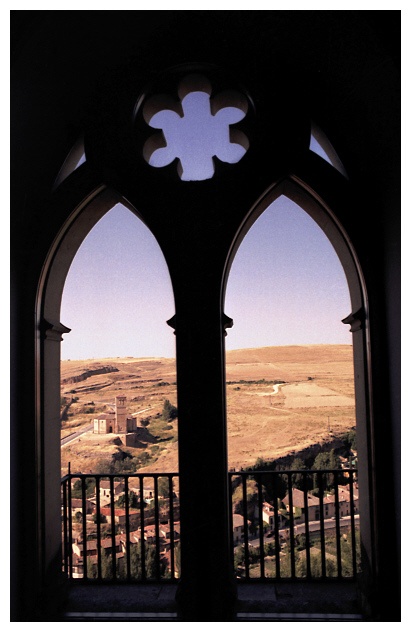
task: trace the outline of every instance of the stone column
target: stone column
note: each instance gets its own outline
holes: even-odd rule
[[[230,532],[230,501],[228,491],[228,476],[225,395],[225,368],[223,351],[224,324],[219,301],[196,296],[198,300],[189,302],[183,299],[177,308],[177,315],[172,321],[176,328],[177,346],[180,499],[181,541],[181,578],[177,594],[178,612],[181,621],[234,621],[236,601],[236,585],[233,569]]]

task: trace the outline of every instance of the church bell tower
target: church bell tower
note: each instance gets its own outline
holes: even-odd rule
[[[127,433],[127,415],[126,396],[116,396],[116,409],[115,426],[114,433]]]

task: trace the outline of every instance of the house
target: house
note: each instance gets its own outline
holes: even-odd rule
[[[159,532],[161,537],[163,537],[168,543],[171,539],[171,529],[169,525],[168,524],[166,525],[160,525]],[[173,527],[173,536],[174,542],[178,541],[180,537],[179,524],[180,523],[174,523]]]
[[[121,526],[125,526],[126,522],[126,512],[124,509],[116,508],[115,507],[114,512],[115,524],[119,524]],[[101,516],[104,516],[107,523],[111,524],[111,520],[112,512],[110,506],[105,506],[100,509]],[[130,524],[134,523],[138,520],[139,516],[139,511],[130,509],[129,512],[129,518]]]
[[[305,513],[304,492],[298,489],[292,488],[292,498],[294,522],[297,524],[305,522]],[[320,499],[312,494],[307,493],[308,518],[308,522],[320,520]],[[325,496],[323,499],[323,510],[324,518],[332,518],[335,514],[335,501],[330,497]],[[288,494],[281,500],[285,506],[288,514],[290,510],[290,499]]]
[[[244,517],[239,514],[232,514],[233,528],[233,541],[235,545],[243,541],[244,537]],[[251,521],[247,520],[248,527],[251,523]]]
[[[339,507],[338,512],[340,517],[346,516],[351,514],[351,494],[349,485],[345,486],[338,485],[338,503]],[[353,500],[354,512],[356,515],[359,511],[359,499],[358,484],[354,482],[353,489]],[[335,509],[335,502],[336,504],[335,494],[329,494],[326,498],[328,502],[330,502]],[[335,516],[335,510],[334,513]]]
[[[84,546],[83,542],[76,539],[72,545],[73,553],[80,558],[84,558]],[[97,540],[88,540],[86,544],[86,556],[97,556]],[[102,549],[104,549],[107,554],[111,554],[113,545],[111,537],[101,539],[100,545]],[[115,551],[116,555],[121,552],[121,540],[119,535],[115,535]]]
[[[73,516],[78,512],[82,512],[83,503],[82,505],[82,499],[71,498],[71,506],[72,514]],[[90,515],[95,512],[95,504],[91,501],[87,499],[86,500],[86,515]]]
[[[271,531],[275,529],[275,511],[274,506],[269,503],[265,501],[262,504],[262,514],[263,522],[267,523],[266,531]],[[284,525],[285,520],[281,513],[277,511],[278,517],[278,527],[281,529]],[[259,509],[257,504],[254,510],[254,517],[257,521],[259,517]]]
[[[295,523],[304,522],[305,518],[305,511],[304,492],[298,489],[292,488],[292,501],[294,520]],[[307,493],[308,519],[310,521],[319,520],[320,514],[320,502],[319,498]],[[282,502],[285,506],[288,513],[290,512],[290,499],[288,493],[282,500]]]
[[[294,521],[297,524],[305,521],[305,513],[304,492],[298,489],[292,488],[292,498]],[[350,485],[345,486],[338,486],[338,513],[340,517],[350,515],[351,506],[350,501]],[[320,520],[320,498],[307,493],[308,517],[308,522]],[[331,518],[336,516],[336,502],[335,495],[328,493],[323,497],[323,510],[324,518]],[[353,500],[355,513],[358,513],[359,507],[358,483],[354,483],[353,488]],[[290,510],[290,499],[288,494],[282,501],[288,513]]]
[[[143,499],[149,503],[154,498],[154,492],[155,486],[154,479],[144,480],[143,495]],[[132,491],[140,498],[140,480],[137,478],[129,478],[129,490]]]
[[[111,501],[111,485],[110,481],[106,481],[102,480],[104,481],[100,481],[99,487],[100,497],[100,501],[102,505],[108,505]],[[114,481],[113,486],[114,497],[114,501],[118,500],[118,499],[124,492],[125,487],[124,482]]]

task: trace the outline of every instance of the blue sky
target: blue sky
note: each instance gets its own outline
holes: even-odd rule
[[[66,279],[61,308],[61,322],[73,330],[64,336],[62,346],[62,360],[125,356],[140,357],[156,356],[173,357],[175,353],[175,336],[166,321],[174,315],[174,300],[167,266],[161,251],[151,233],[139,219],[123,206],[117,205],[98,222],[83,242],[74,259]]]
[[[226,349],[298,344],[351,344],[351,335],[347,326],[340,321],[350,313],[350,302],[347,283],[341,264],[331,244],[317,224],[297,205],[285,197],[281,197],[264,212],[247,233],[234,259],[227,285],[225,311],[234,321],[234,327],[227,332]]]
[[[352,344],[349,328],[340,321],[351,312],[347,285],[341,265],[329,241],[311,218],[289,199],[281,197],[264,212],[246,235],[233,263],[227,286],[225,311],[234,321],[234,327],[227,332],[226,349],[295,344]],[[61,312],[61,322],[73,331],[63,337],[62,359],[87,359],[103,357],[124,357],[175,356],[175,336],[166,321],[174,315],[174,301],[167,266],[155,239],[142,222],[123,206],[117,205],[103,217],[85,239],[72,264],[65,283]]]

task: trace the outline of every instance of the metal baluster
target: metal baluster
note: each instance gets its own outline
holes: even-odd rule
[[[353,472],[351,469],[349,473],[350,475],[349,485],[350,491],[350,504],[351,526],[351,531],[352,553],[353,575],[355,579],[357,574],[356,550],[355,517],[354,518],[355,513],[353,493]]]
[[[63,483],[63,533],[64,547],[63,552],[64,550],[64,574],[67,575],[68,573],[68,527],[67,520],[68,522],[67,509],[67,492],[68,480],[66,479]]]
[[[260,554],[260,577],[265,579],[265,568],[264,545],[264,533],[262,511],[262,486],[261,473],[257,473],[258,494],[259,526]]]
[[[306,553],[307,576],[307,580],[311,578],[310,552],[310,539],[309,522],[309,518],[308,511],[309,513],[308,502],[307,479],[307,472],[304,471],[303,474],[304,499],[305,517],[305,521]]]
[[[97,520],[96,525],[97,523],[97,576],[100,581],[102,579],[101,570],[101,518],[100,495],[100,476],[96,476],[96,516]]]
[[[276,553],[275,557],[276,571],[276,578],[280,578],[281,574],[280,567],[280,553],[279,530],[278,503],[278,496],[277,492],[278,488],[278,473],[274,472],[272,473],[274,485],[274,496],[275,500],[274,509],[274,516],[275,538],[275,549]]]
[[[82,508],[83,514],[82,518],[83,528],[83,579],[87,581],[87,534],[86,511],[86,488],[85,484],[86,480],[84,476],[81,477],[82,497]]]
[[[229,473],[229,500],[230,506],[229,517],[230,539],[230,547],[233,569],[234,567],[234,545],[233,522],[233,501],[232,499],[233,495],[232,484],[233,474]]]
[[[157,474],[154,478],[154,488],[155,510],[155,528],[156,550],[155,554],[156,568],[156,576],[158,582],[160,579],[160,553],[159,548],[160,550],[159,537],[159,511],[158,488],[158,477]]]
[[[334,479],[335,495],[336,517],[336,538],[337,554],[337,558],[338,578],[341,578],[342,574],[341,559],[340,525],[339,506],[338,483],[338,474],[334,470]]]
[[[131,575],[130,547],[130,535],[129,512],[129,494],[128,475],[124,475],[125,493],[125,501],[126,523],[126,565],[127,581],[130,581]]]
[[[174,579],[175,577],[174,548],[174,517],[173,512],[174,514],[173,501],[173,477],[171,473],[168,478],[169,478],[169,513],[170,535],[170,564],[171,578]]]
[[[146,578],[145,559],[145,551],[144,528],[144,503],[143,480],[143,475],[139,475],[140,483],[140,523],[141,541],[140,539],[141,545],[141,578],[144,582]]]
[[[294,536],[294,522],[293,509],[292,486],[292,479],[290,471],[287,476],[288,480],[289,496],[289,503],[290,511],[289,509],[290,523],[290,543],[291,565],[291,577],[295,580],[295,559]]]
[[[72,579],[73,565],[73,554],[72,523],[72,517],[71,494],[71,486],[72,478],[70,472],[70,464],[69,462],[68,471],[68,479],[69,483],[68,484],[68,510],[69,532],[69,578]]]
[[[324,517],[324,510],[323,497],[324,493],[323,486],[323,477],[321,472],[317,472],[319,484],[320,510],[320,531],[321,551],[321,555],[322,577],[325,578],[326,576],[326,567],[325,544],[325,540]]]
[[[110,475],[110,498],[111,520],[111,531],[112,553],[112,578],[114,582],[116,579],[116,551],[115,528],[115,521],[114,498],[114,475]]]
[[[242,472],[243,494],[243,513],[244,535],[245,559],[246,579],[249,579],[249,559],[248,540],[248,536],[247,513],[247,490],[246,485],[247,481],[246,479],[247,475]]]

